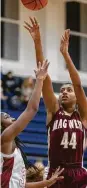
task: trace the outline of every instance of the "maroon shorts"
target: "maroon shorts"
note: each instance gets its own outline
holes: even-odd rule
[[[84,168],[80,167],[76,168],[77,167],[73,168],[68,168],[70,167],[66,168],[65,166],[64,172],[61,174],[65,177],[63,178],[65,179],[57,181],[55,184],[50,187],[51,188],[87,188],[87,172]],[[49,169],[48,178],[47,178],[48,180],[51,176],[54,171],[55,173],[55,169],[51,169],[53,168]]]

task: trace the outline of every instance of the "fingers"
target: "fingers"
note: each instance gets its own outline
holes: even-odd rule
[[[68,30],[65,30],[64,37],[66,40],[67,42],[69,40],[70,34],[70,29],[66,29]]]
[[[28,22],[24,21],[25,25],[24,27],[29,30],[29,29],[33,29],[31,28],[35,27],[35,24],[32,18],[30,16],[30,18],[32,25],[32,27]]]
[[[34,19],[33,19],[30,17],[29,17],[31,22],[33,26],[35,26],[35,22]]]
[[[34,18],[33,20],[31,17],[29,17],[31,22],[33,26],[39,26],[39,25],[35,17]]]
[[[69,41],[70,33],[70,29],[66,29],[68,30],[65,30],[64,35],[62,35],[61,42],[68,42]]]
[[[61,180],[64,179],[64,176],[59,176],[61,177],[57,177],[57,180]]]
[[[66,43],[67,41],[64,35],[62,35],[61,39],[61,43],[62,45]]]
[[[58,173],[60,169],[60,165],[56,170],[55,173],[59,174]]]
[[[24,28],[28,30],[30,32],[31,31],[28,27],[24,25]]]
[[[48,60],[44,60],[46,61],[43,61],[42,69],[47,70],[50,63],[49,64]]]
[[[39,70],[40,72],[41,66],[41,61],[40,63],[39,61],[37,70],[34,70],[35,74],[36,75]]]
[[[62,35],[61,41],[64,42],[66,42],[66,40],[64,36]]]
[[[49,64],[47,59],[45,62],[44,60],[42,65],[40,61],[38,64],[38,68],[40,71],[40,69],[44,70],[48,68]]]
[[[38,66],[38,70],[40,70],[42,68],[41,63],[42,62],[37,63],[40,64]]]
[[[44,69],[47,63],[47,60],[44,60],[42,65],[42,69]]]
[[[34,70],[36,76],[37,78],[37,74],[38,76],[43,77],[44,80],[47,74],[47,72],[49,65],[49,63],[47,59],[46,62],[45,60],[42,66],[40,61],[38,64],[38,66],[37,70]],[[42,76],[40,76],[40,75],[41,75]],[[56,173],[57,175],[57,172]]]
[[[64,170],[64,169],[63,167],[59,172],[58,170],[58,177],[61,173],[62,175],[62,173]]]
[[[57,167],[59,168],[55,171],[54,175],[57,175],[58,178],[60,175],[61,174],[63,174],[61,173],[65,170],[64,169],[63,167],[60,171],[60,167]]]
[[[34,21],[36,26],[40,26],[39,25],[35,17],[34,16]]]
[[[32,29],[32,27],[29,23],[28,25],[28,22],[24,21],[26,27],[28,27],[28,29]]]
[[[31,24],[27,23],[29,22],[24,21],[25,25],[24,24],[25,29],[27,29],[30,33],[35,29],[39,28],[39,25],[35,17],[34,18],[33,20],[30,16],[29,18],[31,22]]]
[[[50,62],[48,62],[45,69],[46,71],[48,69]]]
[[[70,34],[70,29],[67,29],[66,32],[66,39],[69,40]]]

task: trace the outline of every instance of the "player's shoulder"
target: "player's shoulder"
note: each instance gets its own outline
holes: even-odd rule
[[[87,120],[82,120],[80,113],[77,107],[74,112],[74,114],[76,117],[76,119],[79,119],[82,123],[83,127],[87,132]]]
[[[61,113],[62,115],[62,108],[60,107],[56,109],[55,113],[51,113],[48,109],[47,112],[47,122],[46,123],[48,129],[54,121],[56,117],[58,117]]]

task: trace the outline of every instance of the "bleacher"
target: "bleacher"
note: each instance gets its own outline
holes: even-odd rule
[[[26,147],[23,147],[24,151],[27,155],[27,157],[30,161],[34,163],[35,162],[38,160],[40,160],[44,163],[45,167],[47,165],[48,155],[48,147],[47,138],[46,121],[46,112],[44,104],[42,97],[40,101],[39,109],[35,117],[34,118],[24,130],[21,134],[20,132],[19,138],[22,140]],[[5,111],[8,113],[12,116],[16,118],[23,112],[21,111],[13,111],[8,109],[8,110]],[[85,168],[87,168],[87,150],[84,154],[84,163],[83,163]]]

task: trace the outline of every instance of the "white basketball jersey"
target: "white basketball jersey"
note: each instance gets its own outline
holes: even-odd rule
[[[16,148],[13,154],[9,155],[8,155],[1,153],[1,187],[4,188],[25,188],[26,176],[26,171],[25,166],[20,150],[17,148]]]

